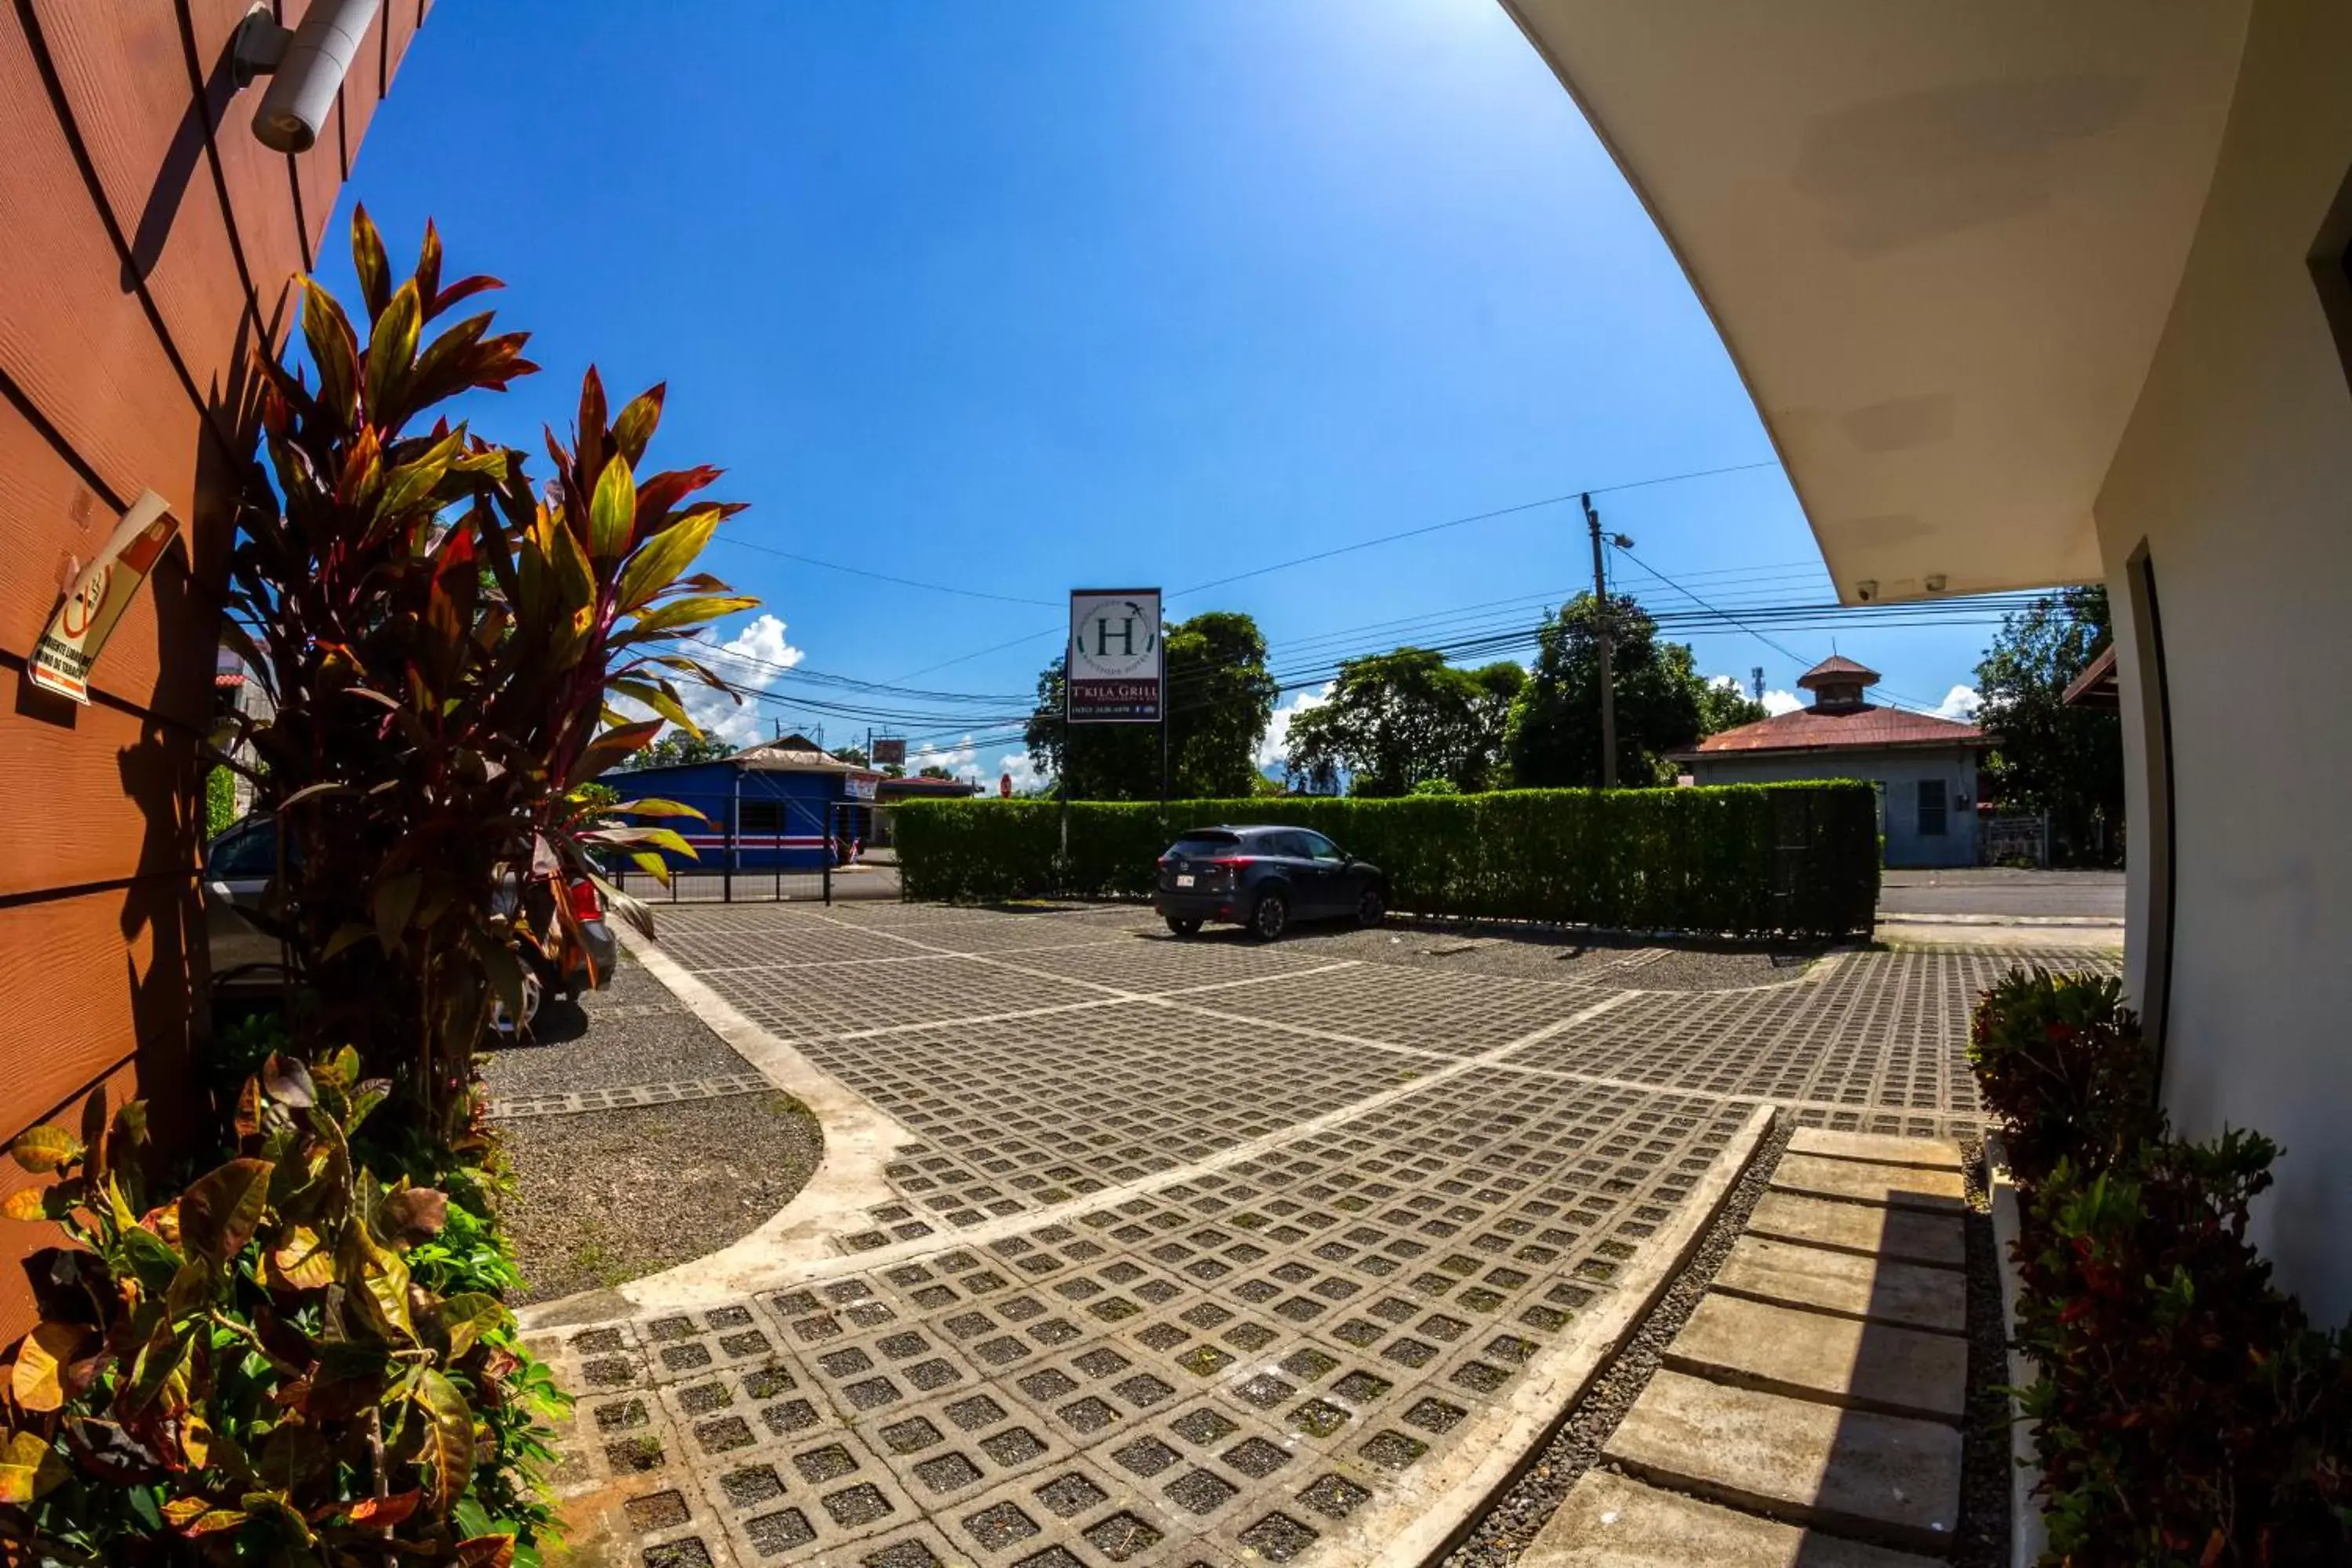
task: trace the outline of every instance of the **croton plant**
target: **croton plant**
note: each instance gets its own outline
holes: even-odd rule
[[[14,1349],[0,1405],[0,1558],[344,1564],[414,1557],[473,1564],[534,1561],[533,1528],[547,1518],[520,1469],[546,1450],[531,1415],[561,1401],[499,1300],[515,1278],[491,1215],[499,1162],[485,1127],[474,1059],[498,1000],[521,1010],[523,886],[537,877],[594,878],[612,909],[650,932],[649,913],[604,879],[598,857],[627,856],[661,876],[661,852],[691,853],[660,817],[697,815],[672,802],[598,800],[590,781],[653,740],[666,721],[699,736],[680,684],[732,689],[689,651],[712,619],[752,605],[693,564],[734,505],[698,498],[719,475],[707,466],[647,471],[665,394],[659,385],[612,410],[592,368],[568,441],[547,431],[548,477],[438,410],[530,373],[522,333],[495,333],[488,311],[443,324],[455,306],[499,285],[481,276],[444,282],[440,242],[429,224],[414,272],[396,280],[363,208],[351,228],[367,333],[314,281],[301,287],[307,371],[272,365],[260,403],[266,464],[254,463],[228,571],[226,639],[271,700],[266,715],[236,715],[214,739],[215,761],[245,773],[278,827],[280,863],[261,917],[285,942],[287,1047],[216,1116],[217,1167],[173,1196],[145,1191],[151,1150],[142,1107],[24,1135],[11,1151],[20,1167],[53,1180],[15,1194],[8,1214],[58,1223],[69,1243],[36,1261],[44,1321]]]
[[[7,1385],[16,1424],[0,1449],[0,1536],[48,1561],[168,1562],[202,1554],[225,1562],[357,1563],[405,1555],[487,1568],[514,1561],[512,1532],[469,1533],[462,1507],[478,1468],[477,1407],[514,1397],[510,1314],[492,1294],[436,1292],[418,1281],[405,1255],[444,1226],[447,1195],[399,1179],[387,1186],[354,1154],[353,1135],[388,1097],[388,1083],[360,1079],[357,1052],[347,1049],[310,1068],[278,1056],[245,1085],[235,1113],[236,1156],[159,1203],[148,1190],[145,1106],[134,1101],[107,1124],[103,1097],[92,1097],[81,1137],[48,1125],[20,1134],[9,1152],[21,1169],[60,1178],[11,1196],[11,1217],[57,1221],[73,1246],[46,1253],[35,1278],[44,1319],[16,1347]]]
[[[318,384],[279,368],[263,395],[262,424],[275,495],[256,495],[230,563],[231,637],[270,696],[273,713],[232,718],[222,754],[250,742],[258,808],[277,814],[284,860],[270,909],[286,931],[307,1005],[289,1022],[306,1056],[353,1043],[370,1074],[386,1077],[461,1144],[471,1098],[471,1057],[495,998],[519,1008],[523,972],[498,893],[502,882],[551,872],[600,877],[590,852],[690,854],[681,836],[659,825],[592,826],[568,802],[580,786],[652,741],[666,721],[698,734],[676,683],[729,684],[687,651],[712,618],[752,605],[692,564],[735,505],[696,499],[719,474],[704,466],[639,475],[664,405],[658,385],[611,411],[596,372],[586,373],[570,443],[546,432],[551,477],[535,484],[522,454],[432,413],[460,394],[499,389],[535,368],[522,357],[526,333],[496,333],[486,311],[425,336],[456,305],[499,285],[484,276],[443,282],[439,240],[429,226],[414,275],[394,283],[377,232],[362,209],[353,216],[353,254],[370,328],[364,343],[332,296],[306,283],[301,327]],[[641,818],[689,812],[671,803],[639,800],[625,809]],[[644,909],[607,883],[604,896],[625,917],[645,923]],[[643,717],[626,718],[611,705],[625,697]]]

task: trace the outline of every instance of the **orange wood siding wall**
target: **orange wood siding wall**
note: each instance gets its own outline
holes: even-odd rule
[[[45,1120],[75,1125],[89,1095],[150,1099],[165,1126],[185,1110],[188,1059],[205,1030],[194,1000],[205,976],[204,927],[195,879],[203,816],[197,749],[210,713],[234,472],[254,442],[254,359],[283,340],[291,280],[313,262],[361,139],[430,0],[384,0],[329,126],[310,153],[292,157],[267,150],[248,129],[265,85],[236,90],[229,66],[232,38],[250,0],[21,0],[0,24],[0,1140]],[[70,561],[94,552],[129,501],[150,487],[171,500],[184,533],[121,623],[92,676],[93,703],[83,709],[31,688],[25,662],[56,604]],[[17,1259],[58,1239],[52,1227],[0,1220],[0,1342],[29,1325],[29,1297]],[[280,19],[296,25],[310,0],[278,0]],[[0,1194],[28,1179],[0,1169]]]

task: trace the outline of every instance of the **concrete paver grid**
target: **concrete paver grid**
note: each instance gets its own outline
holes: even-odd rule
[[[979,1028],[965,1026],[813,1042],[802,1047],[811,1060],[846,1083],[921,1140],[899,1149],[885,1173],[906,1209],[966,1226],[1172,1169],[1399,1086],[1428,1070],[1428,1064],[1399,1053],[1339,1053],[1327,1043],[1169,1012],[1145,1003],[1103,1000],[1075,1012],[1009,1018]],[[912,1215],[881,1211],[875,1217],[901,1240],[915,1234]],[[851,1238],[851,1245],[875,1245],[871,1233]]]
[[[1969,999],[2018,954],[1849,954],[1815,982],[1676,996],[1331,959],[1305,942],[1267,949],[1133,938],[1133,909],[1025,915],[875,905],[831,911],[733,910],[664,917],[664,947],[708,985],[906,1129],[885,1175],[894,1199],[835,1232],[803,1283],[723,1307],[585,1330],[556,1349],[565,1378],[588,1394],[566,1447],[572,1507],[608,1516],[648,1568],[710,1562],[1005,1564],[1358,1561],[1363,1529],[1467,1443],[1491,1443],[1523,1374],[1678,1211],[1761,1095],[1913,1133],[1973,1116],[1961,1058]]]
[[[1486,1050],[1615,994],[1608,989],[1578,984],[1447,973],[1400,965],[1357,964],[1301,973],[1289,983],[1242,994],[1186,998],[1201,1006],[1369,1042],[1458,1057]]]
[[[582,1468],[610,1485],[650,1550],[726,1540],[743,1562],[864,1561],[910,1528],[943,1561],[1021,1563],[1058,1544],[1077,1562],[1287,1560],[1334,1532],[1381,1488],[1444,1448],[1508,1394],[1526,1363],[1590,1300],[1689,1189],[1741,1119],[1718,1102],[1592,1090],[1507,1070],[1417,1089],[1376,1110],[1212,1174],[995,1241],[763,1297],[754,1306],[587,1331],[563,1352],[575,1381],[593,1391],[582,1414]]]
[[[1965,1055],[1969,1019],[1977,994],[2013,966],[2053,960],[2049,952],[1980,950],[1965,952],[1860,952],[1844,955],[1808,980],[1741,991],[1645,994],[1576,1032],[1526,1047],[1513,1057],[1514,1064],[1792,1104],[1807,1123],[1932,1137],[1949,1136],[1978,1120],[1981,1107]],[[2091,958],[2089,966],[2112,971],[2112,960]],[[2068,954],[2078,968],[2086,956]]]

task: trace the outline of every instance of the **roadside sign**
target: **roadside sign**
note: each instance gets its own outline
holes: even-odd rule
[[[151,489],[143,492],[122,517],[100,553],[76,574],[51,621],[37,644],[27,671],[34,685],[87,705],[89,701],[88,676],[126,607],[179,527],[166,501]]]
[[[1163,668],[1160,589],[1074,590],[1070,595],[1071,626],[1066,689],[1066,712],[1069,722],[1160,722],[1163,715]]]
[[[897,765],[902,768],[906,765],[907,742],[904,737],[876,737],[873,742],[873,754],[869,761],[874,766]]]
[[[999,794],[1002,798],[1010,798],[1013,792],[1013,780],[1008,772],[1001,774],[999,784]]]

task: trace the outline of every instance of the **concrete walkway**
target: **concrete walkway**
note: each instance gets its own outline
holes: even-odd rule
[[[1961,1163],[1951,1143],[1802,1130],[1796,1134],[1742,1237],[1654,1378],[1602,1449],[1605,1465],[1585,1475],[1523,1561],[1525,1568],[1648,1568],[1700,1563],[1755,1568],[1927,1568],[1921,1552],[1947,1553],[1958,1521],[1967,1361]]]

